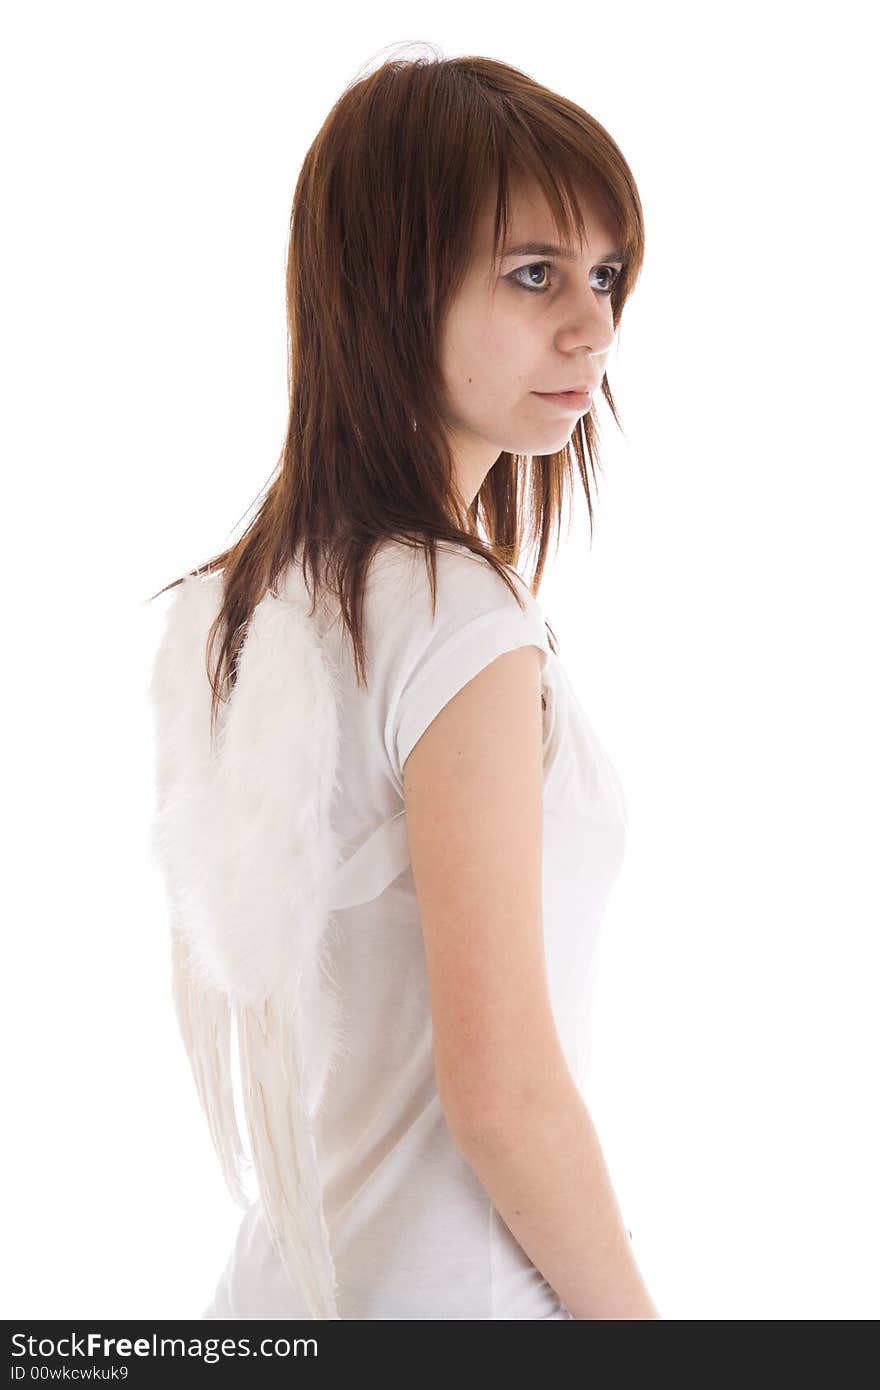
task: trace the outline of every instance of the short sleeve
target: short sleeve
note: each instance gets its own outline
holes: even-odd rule
[[[508,570],[522,601],[522,608],[499,576],[485,562],[469,553],[439,552],[436,619],[431,620],[429,584],[423,558],[419,562],[424,573],[424,592],[409,594],[401,612],[391,616],[392,627],[401,622],[408,624],[391,693],[386,726],[386,748],[398,783],[402,787],[402,769],[411,750],[445,705],[476,675],[503,653],[531,644],[539,648],[542,672],[550,653],[542,608],[516,571]]]

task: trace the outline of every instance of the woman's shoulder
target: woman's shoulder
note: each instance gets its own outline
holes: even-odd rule
[[[449,613],[460,618],[500,609],[519,609],[515,592],[520,595],[526,611],[536,612],[541,608],[521,576],[511,565],[503,565],[503,569],[510,579],[513,591],[488,561],[464,544],[444,540],[436,542],[436,613]],[[426,546],[409,544],[394,538],[382,540],[375,551],[368,578],[368,588],[375,602],[386,608],[395,604],[403,606],[399,610],[410,621],[423,612],[426,622],[431,623],[431,595],[430,560]]]

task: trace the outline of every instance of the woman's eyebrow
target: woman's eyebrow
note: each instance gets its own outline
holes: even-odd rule
[[[502,253],[502,259],[510,256],[524,254],[540,254],[567,260],[577,260],[577,253],[572,249],[558,245],[552,242],[538,241],[530,241],[505,248]],[[625,258],[623,249],[615,249],[603,258],[601,263],[623,262]]]

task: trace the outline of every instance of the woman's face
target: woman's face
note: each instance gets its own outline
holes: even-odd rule
[[[595,395],[604,376],[607,355],[615,338],[609,293],[622,265],[611,226],[593,210],[585,206],[586,246],[571,248],[572,259],[545,250],[512,252],[511,248],[533,242],[558,243],[551,212],[537,186],[520,185],[511,191],[509,232],[500,260],[493,265],[491,244],[494,197],[485,203],[471,265],[441,329],[440,352],[452,445],[465,501],[470,504],[501,451],[532,455],[553,453],[565,447],[579,417],[591,406],[551,401],[540,394],[591,386]]]

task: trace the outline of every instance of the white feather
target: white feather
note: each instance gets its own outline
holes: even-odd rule
[[[211,747],[206,639],[223,595],[220,574],[187,578],[175,589],[154,663],[150,690],[156,739],[156,806],[151,834],[152,853],[165,878],[172,934],[172,981],[177,1018],[223,1173],[237,1203],[248,1204],[241,1178],[244,1156],[233,1104],[230,1056],[230,1022],[235,1018],[248,1138],[267,1224],[289,1278],[316,1319],[338,1318],[335,1271],[311,1118],[320,1102],[320,1078],[337,1067],[347,1044],[326,952],[332,885],[340,854],[329,824],[339,745],[335,673],[325,654],[299,569],[290,566],[276,592],[267,592],[254,610],[237,659],[237,678],[230,699],[219,706],[216,744]]]

